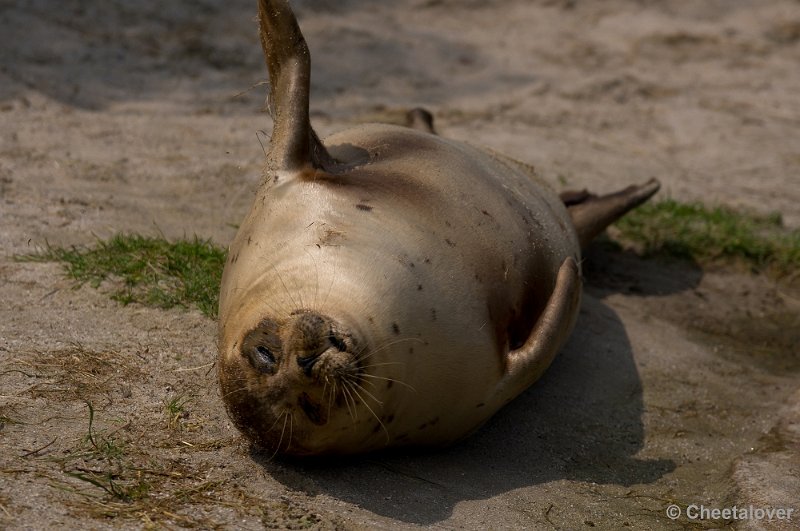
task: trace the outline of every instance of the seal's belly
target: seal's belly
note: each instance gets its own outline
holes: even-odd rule
[[[350,289],[353,307],[368,326],[373,350],[372,369],[382,410],[390,411],[383,423],[392,438],[406,445],[438,438],[445,444],[482,424],[500,405],[491,400],[502,377],[507,353],[525,341],[552,292],[558,268],[569,255],[577,258],[578,246],[567,212],[555,193],[520,164],[459,143],[404,128],[374,125],[349,130],[327,139],[331,154],[345,164],[335,176],[280,183],[270,189],[253,235],[265,249],[252,258],[254,263],[270,262],[281,274],[281,285],[272,287],[278,306],[291,304],[283,293],[287,287],[315,284],[317,292],[341,283],[344,272],[357,270],[358,285]],[[308,290],[294,298],[307,301],[315,296]],[[383,430],[372,435],[379,447],[384,436]]]
[[[260,434],[296,408],[298,417],[291,416],[297,441],[307,453],[364,451],[392,444],[447,444],[473,431],[506,402],[497,398],[498,387],[506,375],[508,353],[525,343],[553,292],[559,268],[569,256],[577,260],[578,246],[567,212],[556,195],[520,164],[459,143],[404,128],[374,125],[349,130],[328,139],[331,154],[340,162],[335,171],[299,176],[276,175],[262,187],[232,246],[221,290],[220,314],[227,320],[219,343],[233,346],[225,355],[241,367],[241,344],[267,349],[271,360],[247,361],[278,372],[274,375],[247,376],[250,369],[226,372],[249,382],[253,394],[277,397],[275,413],[267,413],[273,402],[258,398],[262,412],[252,416],[243,397],[241,406],[230,406],[232,416]],[[303,332],[298,316],[312,311],[318,322],[342,323],[354,340],[353,364],[359,368],[358,383],[336,383],[335,373],[322,374],[304,389],[303,363],[283,362],[276,352],[295,347]],[[317,356],[306,348],[287,357],[301,359]],[[345,354],[325,354],[333,368]],[[340,385],[339,407],[331,394]],[[306,415],[308,426],[295,419]]]

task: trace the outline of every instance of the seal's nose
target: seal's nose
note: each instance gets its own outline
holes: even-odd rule
[[[297,364],[307,376],[311,376],[311,372],[313,367],[328,346],[326,339],[330,329],[330,324],[328,319],[312,311],[297,311],[293,321],[290,325],[290,343],[294,350]]]
[[[289,326],[290,331],[287,343],[291,346],[297,364],[306,376],[311,377],[314,365],[328,353],[345,352],[349,349],[344,339],[334,331],[338,327],[331,318],[308,310],[293,312],[294,317]]]
[[[317,354],[311,354],[313,355],[303,357],[298,355],[296,358],[297,363],[303,371],[306,376],[311,376],[311,371],[316,362],[319,360],[321,353]]]

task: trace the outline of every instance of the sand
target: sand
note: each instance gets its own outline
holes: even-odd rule
[[[88,244],[121,231],[179,238],[196,235],[226,245],[246,212],[259,179],[272,122],[263,111],[266,73],[256,35],[254,2],[94,2],[0,2],[0,299],[0,527],[13,529],[185,527],[363,529],[464,528],[679,529],[685,526],[790,529],[800,519],[768,522],[668,519],[667,506],[794,508],[799,512],[800,384],[800,292],[795,285],[733,268],[642,260],[630,253],[593,249],[586,263],[586,292],[576,332],[547,375],[468,440],[442,452],[401,452],[313,463],[279,460],[249,447],[227,420],[217,388],[214,364],[216,323],[194,310],[161,310],[113,302],[103,288],[75,287],[57,264],[23,263],[12,258],[45,245]],[[588,188],[601,193],[656,176],[663,184],[662,196],[763,213],[780,212],[787,226],[800,227],[800,7],[797,1],[498,1],[408,0],[388,1],[294,2],[313,55],[312,121],[323,136],[361,121],[399,120],[406,109],[420,104],[433,111],[440,134],[488,146],[533,165],[556,188]]]

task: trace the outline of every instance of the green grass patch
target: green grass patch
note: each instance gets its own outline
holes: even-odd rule
[[[615,223],[620,232],[620,241],[633,243],[646,256],[664,256],[695,260],[699,263],[742,261],[757,271],[771,270],[780,275],[791,274],[800,269],[800,230],[788,230],[783,226],[780,214],[764,216],[741,213],[722,207],[707,207],[699,203],[683,203],[671,199],[644,204]]]
[[[98,241],[93,247],[76,247],[64,248],[48,246],[39,253],[16,257],[25,261],[56,261],[64,263],[68,276],[82,284],[87,282],[97,288],[105,279],[113,282],[112,298],[124,304],[135,302],[162,308],[195,306],[207,316],[216,317],[221,276],[226,256],[225,250],[206,240],[195,239],[170,242],[163,238],[126,234],[119,234],[106,241]]]
[[[16,257],[26,261],[63,261],[68,275],[80,283],[89,283],[96,288],[105,280],[111,281],[111,297],[125,304],[133,302],[164,308],[194,306],[210,317],[216,317],[220,281],[227,251],[206,240],[195,239],[170,242],[163,238],[120,233],[108,240],[98,241],[94,246],[64,248],[47,246],[42,252]],[[614,238],[621,244],[631,244],[646,257],[659,256],[693,260],[701,264],[741,262],[758,272],[770,270],[780,276],[797,274],[800,270],[800,230],[786,230],[779,214],[760,216],[738,212],[724,207],[707,207],[699,203],[684,203],[668,199],[643,205],[628,214],[615,224],[620,234]]]

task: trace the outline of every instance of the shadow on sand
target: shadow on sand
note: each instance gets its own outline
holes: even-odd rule
[[[269,461],[266,456],[254,451],[253,456],[271,475],[289,487],[314,495],[323,493],[354,504],[386,517],[423,525],[440,522],[450,517],[456,504],[465,500],[487,499],[513,490],[563,479],[625,486],[652,483],[676,467],[671,460],[647,460],[636,458],[644,443],[642,386],[629,340],[623,324],[615,312],[595,296],[585,293],[578,322],[571,339],[541,380],[501,411],[473,436],[452,448],[433,452],[396,451],[355,458],[341,458],[336,461]],[[637,266],[645,278],[653,265],[639,259],[615,253],[625,266],[594,273],[599,283],[605,285],[622,282],[621,273],[637,276]],[[643,292],[683,290],[696,285],[702,273],[693,268],[680,282],[664,289],[642,287]],[[591,290],[605,292],[607,286]]]

